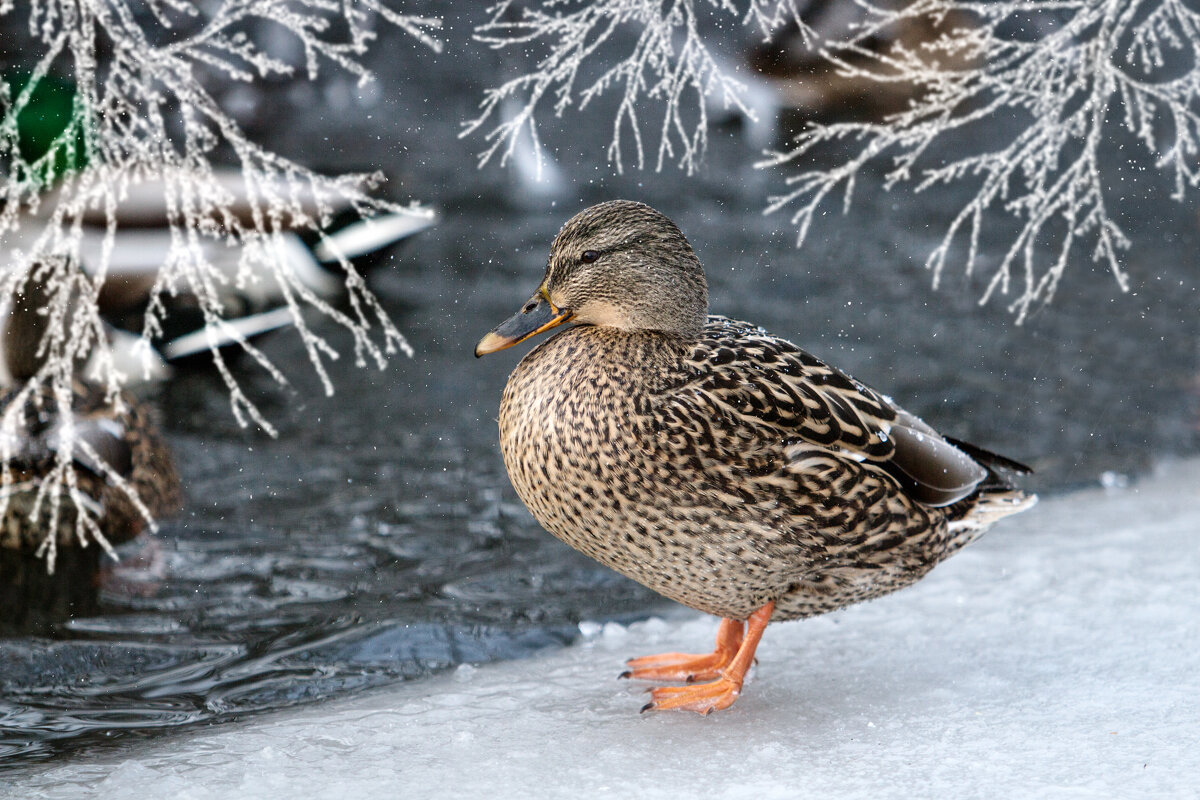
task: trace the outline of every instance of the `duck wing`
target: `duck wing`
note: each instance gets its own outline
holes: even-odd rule
[[[947,506],[969,495],[991,472],[967,451],[949,442],[923,421],[896,405],[893,401],[791,343],[751,324],[722,317],[711,317],[700,340],[684,361],[685,380],[671,391],[670,403],[692,407],[675,410],[671,417],[706,415],[727,429],[753,431],[756,439],[785,446],[801,441],[888,472],[912,498],[928,506]]]

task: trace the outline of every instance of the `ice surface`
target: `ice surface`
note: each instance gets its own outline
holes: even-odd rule
[[[1200,788],[1200,461],[1162,467],[1157,475],[1125,488],[1097,489],[1051,499],[1002,525],[909,591],[814,620],[770,626],[759,651],[759,664],[738,704],[709,718],[680,713],[638,714],[643,686],[615,679],[625,657],[667,650],[707,649],[717,622],[686,613],[625,627],[585,625],[582,643],[535,659],[459,669],[451,674],[203,732],[180,733],[143,745],[5,777],[0,798],[143,798],[536,797],[740,798],[849,797],[1195,797]]]

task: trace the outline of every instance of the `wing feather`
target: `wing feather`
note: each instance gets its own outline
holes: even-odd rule
[[[873,464],[892,475],[905,491],[920,502],[933,506],[948,505],[970,494],[989,473],[971,451],[945,439],[924,422],[900,408],[892,400],[785,340],[773,336],[751,324],[716,316],[710,317],[703,336],[685,360],[683,382],[671,388],[663,414],[678,419],[719,420],[726,437],[705,429],[705,441],[722,440],[735,447],[748,445],[751,439],[781,447],[800,442],[824,447],[837,454]]]
[[[895,445],[888,433],[901,412],[887,398],[783,339],[772,336],[757,326],[721,317],[710,317],[705,333],[685,363],[688,388],[706,396],[706,403],[740,417],[739,423],[758,428],[772,428],[784,439],[798,439],[835,449],[845,450],[875,461],[885,461],[894,455]],[[737,341],[741,347],[729,347],[729,341]]]

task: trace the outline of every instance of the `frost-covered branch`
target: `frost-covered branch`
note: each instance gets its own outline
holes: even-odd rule
[[[275,283],[327,393],[334,390],[325,364],[338,356],[334,346],[305,323],[302,310],[309,306],[337,322],[352,337],[356,362],[383,365],[389,355],[410,348],[352,265],[342,258],[349,311],[337,309],[302,282],[282,252],[286,231],[306,228],[320,234],[337,208],[348,206],[367,218],[384,210],[428,214],[416,206],[402,208],[369,195],[379,175],[324,176],[291,161],[248,139],[209,91],[211,81],[246,82],[292,74],[296,67],[269,55],[256,36],[267,26],[282,27],[302,45],[305,76],[314,80],[322,68],[345,69],[364,83],[371,78],[362,61],[382,24],[398,26],[434,50],[441,46],[433,36],[440,20],[398,12],[384,0],[217,0],[205,3],[176,0],[32,0],[21,9],[37,57],[23,86],[0,85],[0,297],[9,298],[36,267],[51,296],[42,348],[43,365],[22,389],[30,398],[45,390],[54,397],[61,419],[70,419],[74,371],[90,355],[93,372],[85,377],[104,387],[110,402],[119,406],[126,377],[106,355],[97,297],[109,271],[122,201],[137,184],[160,181],[171,245],[151,291],[142,342],[162,331],[163,292],[193,294],[201,311],[214,362],[229,391],[233,413],[242,426],[252,422],[273,433],[272,426],[239,385],[216,344],[233,338],[279,382],[285,375],[229,325],[225,301],[232,290],[264,282]],[[68,120],[42,153],[23,150],[19,125],[40,84],[51,76],[67,77],[74,88]],[[73,448],[87,445],[70,439],[68,424],[55,474],[43,478],[45,500],[56,508],[64,493],[78,500],[71,464]],[[79,273],[85,218],[101,217],[104,231],[98,260]],[[243,184],[233,192],[213,167],[219,151],[234,157]],[[80,541],[97,538],[86,504],[78,503]],[[4,486],[10,486],[11,426],[5,418]],[[14,4],[0,0],[0,16],[14,14]],[[0,495],[0,516],[7,506],[8,492]]]
[[[828,196],[841,192],[844,207],[850,206],[856,178],[866,165],[888,159],[887,188],[907,183],[919,191],[968,181],[976,193],[952,218],[942,239],[927,261],[937,286],[954,243],[965,239],[967,272],[979,262],[982,231],[1005,216],[1016,226],[980,301],[1016,290],[1010,308],[1021,322],[1037,304],[1051,300],[1075,249],[1086,241],[1092,259],[1107,266],[1123,291],[1129,286],[1119,255],[1130,243],[1109,213],[1100,149],[1119,127],[1128,130],[1174,181],[1176,200],[1200,184],[1200,15],[1179,0],[916,0],[895,11],[873,7],[857,34],[860,42],[922,17],[963,20],[916,49],[896,47],[839,68],[869,80],[909,82],[921,88],[908,109],[875,123],[814,124],[798,138],[796,147],[763,164],[806,164],[818,147],[835,143],[851,152],[832,168],[807,169],[787,179],[789,191],[771,199],[768,211],[790,208],[801,244]],[[979,125],[1017,119],[1004,146],[948,159],[939,145],[966,142]],[[1054,251],[1047,264],[1046,246]]]
[[[830,64],[837,79],[910,98],[902,111],[870,122],[810,124],[789,151],[774,154],[759,165],[800,167],[783,192],[768,200],[768,211],[790,209],[802,245],[816,216],[835,198],[848,210],[859,175],[870,165],[885,167],[887,189],[908,185],[918,192],[965,182],[976,191],[947,221],[945,234],[926,262],[938,284],[957,244],[964,243],[967,272],[980,267],[985,228],[990,250],[1002,243],[981,302],[1008,293],[1018,321],[1052,298],[1074,254],[1082,248],[1112,273],[1122,291],[1130,286],[1120,257],[1130,243],[1111,215],[1101,148],[1126,130],[1173,181],[1176,201],[1200,183],[1200,11],[1192,0],[676,0],[506,0],[495,5],[475,38],[496,49],[519,49],[525,61],[520,73],[484,93],[479,115],[464,124],[462,135],[481,133],[487,141],[479,160],[506,162],[528,130],[539,150],[538,120],[584,108],[607,92],[617,99],[607,157],[620,171],[631,148],[637,168],[645,167],[652,147],[655,170],[671,160],[690,173],[697,168],[706,147],[706,99],[753,117],[740,83],[704,38],[742,27],[766,37],[789,25],[814,57]],[[859,21],[833,35],[805,23],[812,11],[834,7]],[[1009,136],[999,147],[970,147],[971,137],[987,126],[986,142]],[[947,155],[951,146],[969,148],[963,156]]]
[[[476,29],[475,39],[495,49],[513,48],[542,56],[525,56],[526,71],[485,92],[478,116],[464,124],[462,136],[482,131],[487,144],[480,157],[481,166],[497,156],[503,166],[528,128],[537,151],[541,148],[536,117],[539,110],[548,105],[559,119],[575,105],[581,110],[608,92],[619,98],[607,158],[621,172],[629,135],[637,168],[645,168],[647,150],[653,146],[656,170],[671,160],[690,173],[698,167],[707,145],[707,97],[753,117],[741,96],[745,86],[723,70],[701,36],[701,16],[706,13],[767,31],[784,21],[800,19],[794,0],[752,0],[741,7],[729,0],[544,0],[526,4],[505,0],[490,8],[490,21]],[[643,112],[646,99],[654,106],[657,143],[649,146],[643,136]],[[590,66],[602,71],[587,78]]]

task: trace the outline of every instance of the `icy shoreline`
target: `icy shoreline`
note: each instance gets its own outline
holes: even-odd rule
[[[6,775],[0,797],[206,798],[409,797],[800,797],[1195,797],[1200,778],[1200,461],[1172,463],[1129,488],[1088,490],[1053,498],[1000,526],[911,590],[822,618],[769,627],[759,652],[759,664],[737,706],[708,720],[689,714],[638,714],[643,686],[616,680],[624,658],[666,650],[704,650],[710,644],[716,621],[684,612],[628,627],[586,625],[583,643],[524,661],[490,665],[206,731],[164,737],[142,747]]]

